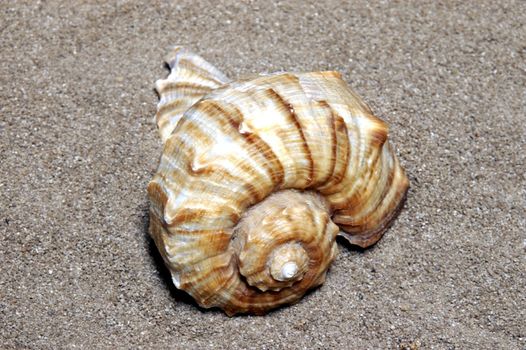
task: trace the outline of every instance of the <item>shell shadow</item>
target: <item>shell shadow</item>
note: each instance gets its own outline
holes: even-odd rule
[[[340,235],[337,235],[336,240],[339,245],[343,247],[347,250],[351,252],[365,253],[366,252],[370,250],[374,247],[374,245],[371,247],[363,248],[359,246],[352,244],[344,237]]]

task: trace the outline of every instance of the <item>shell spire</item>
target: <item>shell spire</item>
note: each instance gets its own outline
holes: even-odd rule
[[[231,82],[215,68],[198,56],[178,47],[168,60],[172,71],[167,79],[156,82],[160,97],[157,116],[160,132],[165,143],[158,170],[148,187],[150,201],[150,232],[171,274],[176,287],[188,292],[202,307],[220,307],[229,315],[240,313],[263,314],[276,307],[298,301],[306,291],[323,283],[326,273],[338,250],[335,238],[339,234],[361,247],[371,246],[380,238],[402,205],[409,182],[388,141],[388,128],[348,86],[337,72],[282,73]]]

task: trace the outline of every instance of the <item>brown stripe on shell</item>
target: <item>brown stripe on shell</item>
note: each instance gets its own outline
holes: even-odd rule
[[[388,169],[389,173],[386,176],[386,180],[380,185],[385,189],[379,193],[375,199],[374,204],[370,204],[368,209],[368,213],[372,213],[379,212],[378,210],[382,203],[382,199],[385,198],[388,193],[390,186],[393,185],[394,180],[395,176],[394,169]],[[362,214],[360,220],[362,222],[363,222],[362,226],[367,225],[367,220],[368,214]],[[381,184],[374,184],[375,188]]]
[[[171,71],[167,78],[156,81],[156,90],[160,97],[160,102],[158,105],[158,112],[156,116],[158,126],[163,142],[167,140],[176,126],[178,121],[182,116],[187,108],[189,107],[199,99],[213,90],[220,87],[229,81],[220,71],[200,57],[180,47],[177,47],[172,50],[167,61],[170,67]],[[173,110],[175,100],[185,101]],[[173,107],[162,107],[169,104]]]
[[[356,141],[363,146],[355,150],[351,150],[351,155],[345,176],[341,183],[331,191],[338,196],[330,199],[334,209],[340,209],[353,208],[357,210],[356,205],[361,203],[364,189],[371,176],[371,171],[375,168],[367,163],[370,158],[376,161],[381,153],[381,147],[387,136],[387,127],[385,123],[377,123],[377,118],[371,121],[368,115],[359,114],[351,116],[354,123],[351,133],[349,131],[349,137],[355,134]],[[366,127],[357,127],[364,122],[357,121],[360,119],[365,119]],[[344,186],[346,190],[342,192]],[[370,133],[373,136],[369,137]]]
[[[400,201],[400,197],[405,194],[408,188],[409,183],[405,174],[405,171],[400,167],[398,159],[392,154],[392,148],[388,144],[389,152],[393,160],[393,166],[389,170],[386,184],[384,186],[384,190],[380,196],[383,200],[379,202],[377,206],[370,212],[379,214],[388,211],[392,211],[398,201]],[[396,195],[391,201],[385,209],[386,198],[390,198],[390,193],[394,191]]]
[[[270,172],[273,184],[277,189],[283,183],[284,179],[284,171],[283,167],[281,163],[275,154],[269,146],[258,135],[254,134],[242,134],[245,138],[247,142],[255,147],[260,150],[261,154],[269,163],[268,168]],[[267,166],[267,164],[264,165]]]
[[[249,195],[245,198],[239,194],[238,200],[243,203],[253,203],[258,201],[264,198],[265,194],[260,191],[257,187],[247,181],[243,174],[248,174],[253,170],[248,165],[244,164],[237,164],[243,170],[239,176],[234,175],[230,172],[224,168],[218,168],[208,167],[209,171],[198,175],[209,175],[206,177],[210,180],[215,179],[220,181],[229,180],[233,183],[241,183],[243,188],[245,189],[244,193]]]
[[[356,174],[361,161],[360,160],[361,150],[351,146],[361,139],[361,131],[356,122],[356,117],[348,108],[344,108],[340,113],[344,113],[344,117],[336,113],[336,119],[340,124],[340,128],[345,128],[345,133],[341,132],[341,137],[337,138],[338,141],[343,140],[345,148],[345,163],[339,163],[342,167],[341,179],[336,176],[337,180],[333,178],[324,187],[317,189],[325,194],[327,199],[331,204],[333,210],[345,208],[347,199],[353,195],[358,184]],[[346,121],[345,116],[347,117],[348,121]],[[339,127],[335,130],[339,131]]]
[[[164,259],[168,263],[172,271],[177,271],[186,266],[190,266],[195,263],[206,260],[213,256],[220,254],[227,249],[230,239],[231,232],[222,230],[206,231],[184,231],[167,228],[165,223],[160,219],[158,215],[152,215],[150,222],[150,232]]]
[[[238,198],[237,198],[240,203],[251,203],[261,199],[262,195],[260,191],[252,184],[248,182],[241,175],[237,177],[224,168],[220,169],[210,166],[206,166],[190,172],[195,178],[199,178],[206,179],[210,182],[215,179],[220,179],[224,182],[242,184],[243,192],[237,194]],[[225,194],[229,192],[227,187],[216,184],[217,193],[209,192],[208,195],[208,201],[213,202],[213,198],[214,198],[221,194]],[[202,194],[198,190],[200,189],[196,187],[195,195]],[[208,215],[212,214],[210,207],[207,211]],[[217,208],[218,212],[220,212],[221,208]],[[230,194],[234,196],[235,192]],[[197,179],[192,180],[197,182]],[[205,188],[201,189],[205,191]]]
[[[175,99],[161,106],[160,106],[155,116],[159,128],[160,128],[169,121],[168,118],[172,117],[176,114],[182,114],[188,107],[189,102],[182,99]]]
[[[226,297],[225,289],[229,287],[239,285],[237,284],[243,283],[238,277],[238,271],[236,265],[236,258],[235,254],[230,253],[231,259],[229,265],[224,267],[220,270],[216,272],[222,277],[220,281],[217,278],[213,279],[214,283],[207,288],[207,292],[208,296],[199,301],[200,306],[207,308],[219,305],[225,303],[221,301]]]
[[[318,187],[317,190],[324,195],[332,194],[345,177],[350,157],[351,148],[349,143],[348,130],[345,122],[341,116],[339,116],[335,111],[332,115],[333,123],[333,128],[336,142],[335,146],[336,150],[335,162],[332,175],[326,183]]]
[[[272,89],[281,96],[284,101],[289,105],[289,109],[294,113],[296,121],[301,125],[301,134],[309,150],[307,154],[311,160],[310,165],[308,179],[307,188],[316,188],[326,182],[330,178],[332,170],[332,163],[334,160],[332,148],[334,144],[334,131],[332,127],[332,111],[327,101],[320,99],[316,99],[308,96],[303,85],[304,81],[302,77],[306,74],[295,74],[286,73],[282,75],[275,76],[264,85]],[[334,75],[329,73],[327,76],[323,75],[324,79]],[[329,142],[319,142],[320,139],[331,141]],[[339,74],[332,72],[337,76]]]
[[[376,169],[380,168],[380,175],[378,175],[378,181],[374,181],[374,176],[371,175],[369,182],[363,187],[370,191],[368,193],[379,187],[384,189],[382,192],[376,195],[376,199],[370,194],[363,202],[362,207],[367,207],[367,211],[364,210],[351,212],[349,214],[354,216],[355,224],[361,226],[365,229],[370,229],[365,225],[375,225],[369,222],[370,213],[378,213],[377,209],[381,206],[383,200],[386,196],[392,185],[396,174],[395,175],[396,167],[384,168],[388,165],[384,162],[380,162],[384,158],[382,153],[372,167],[372,169]],[[387,171],[386,179],[383,183],[379,183],[382,178],[382,171]],[[356,217],[354,213],[360,213],[360,216]]]
[[[335,128],[335,113],[328,103],[323,100],[318,101],[313,101],[313,109],[321,109],[325,111],[329,119],[330,131],[330,147],[331,151],[330,162],[329,170],[325,176],[311,185],[317,189],[322,185],[326,184],[334,175],[334,170],[336,165],[337,155],[337,136]]]
[[[206,181],[211,182],[215,180],[221,180],[226,183],[223,186],[216,183],[215,187],[216,191],[210,191],[207,195],[207,200],[211,203],[215,202],[214,198],[220,197],[225,198],[227,196],[234,200],[236,193],[229,191],[228,183],[236,183],[241,184],[240,186],[241,192],[237,193],[238,207],[240,210],[244,207],[246,203],[251,203],[255,201],[261,200],[263,196],[256,186],[248,182],[241,176],[236,176],[227,170],[223,168],[220,169],[211,167],[206,167],[203,171],[195,172],[196,177],[206,178]],[[206,210],[208,216],[223,212],[228,209],[226,208],[221,209],[220,207],[213,211],[210,208]],[[195,195],[197,196],[207,189],[205,188],[196,188]],[[230,218],[234,217],[239,218],[239,214],[227,213]],[[198,181],[196,178],[194,181]]]
[[[188,97],[193,97],[197,98],[206,94],[213,90],[211,87],[202,85],[198,83],[167,80],[161,80],[157,89],[158,92],[161,97],[165,94],[175,93],[179,96]]]
[[[241,132],[240,130],[241,124],[244,118],[242,113],[237,107],[232,104],[226,104],[226,109],[230,121],[232,116],[235,115],[237,120],[231,122],[232,127],[235,128],[250,146],[258,150],[261,155],[267,160],[268,164],[264,163],[263,165],[270,174],[275,187],[278,187],[284,181],[284,171],[283,166],[277,156],[269,145],[257,134],[250,132]]]
[[[373,166],[364,166],[361,170],[357,170],[361,175],[361,183],[354,185],[353,189],[349,191],[352,195],[348,197],[342,202],[339,203],[337,207],[340,210],[346,210],[353,213],[358,212],[365,206],[363,199],[365,196],[365,192],[368,183],[371,179],[374,171],[375,170],[374,166],[380,157],[377,154],[374,161]],[[362,179],[366,179],[365,181]]]
[[[387,126],[384,122],[372,124],[374,125],[367,134],[371,136],[362,140],[366,143],[365,151],[360,156],[362,166],[356,170],[361,175],[362,183],[353,191],[353,195],[346,200],[339,208],[348,208],[349,216],[362,211],[364,207],[368,207],[371,198],[369,193],[373,190],[370,185],[374,186],[376,183],[371,184],[375,179],[374,173],[378,169],[378,165],[383,159],[383,150],[382,148],[387,139]],[[371,158],[373,161],[371,165],[367,164]]]
[[[153,212],[150,212],[151,216],[149,228],[150,233],[159,249],[162,256],[166,263],[170,266],[172,270],[176,270],[184,266],[206,260],[215,255],[217,251],[225,251],[229,240],[230,235],[223,236],[218,232],[214,232],[213,239],[211,240],[201,232],[193,236],[193,241],[184,243],[186,247],[177,246],[179,250],[183,249],[192,245],[202,245],[204,240],[206,240],[207,244],[204,249],[198,250],[201,256],[193,255],[192,259],[184,258],[183,260],[179,254],[177,260],[174,264],[173,258],[173,254],[178,252],[173,250],[173,244],[170,244],[177,233],[171,232],[167,230],[163,222]]]
[[[167,176],[172,175],[172,178],[177,178],[173,174],[167,173],[163,166],[165,165],[164,162],[168,162],[171,157],[174,162],[181,163],[183,169],[188,173],[192,172],[191,164],[193,163],[190,161],[196,157],[195,150],[196,145],[190,142],[179,134],[176,133],[166,141],[161,159],[160,169],[163,170],[163,174]],[[200,146],[209,146],[211,142],[201,130],[197,124],[187,118],[182,118],[178,124],[179,129],[184,129],[186,133],[191,134],[194,139],[199,139]]]
[[[269,89],[265,91],[268,98],[274,100],[278,105],[282,105],[285,111],[288,111],[287,115],[298,131],[301,137],[302,141],[302,147],[309,163],[308,174],[308,181],[304,188],[309,187],[314,179],[314,164],[310,150],[299,119],[296,113],[292,104],[287,102],[284,98],[273,89]]]

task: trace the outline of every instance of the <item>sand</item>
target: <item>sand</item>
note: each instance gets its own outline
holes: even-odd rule
[[[148,4],[137,1],[62,1],[0,1],[0,267],[0,349],[210,348],[215,349],[526,349],[526,3],[522,1],[399,1],[227,2],[159,1]],[[403,211],[381,241],[369,250],[358,250],[343,244],[325,283],[296,304],[262,316],[227,317],[219,310],[202,310],[173,286],[148,235],[148,201],[145,188],[156,168],[161,147],[153,121],[157,99],[152,83],[167,74],[162,58],[174,44],[184,45],[207,58],[232,78],[258,72],[337,70],[390,126],[390,136],[412,185]]]

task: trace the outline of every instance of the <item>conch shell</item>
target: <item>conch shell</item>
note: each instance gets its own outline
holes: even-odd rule
[[[408,186],[408,180],[387,140],[388,128],[348,86],[337,72],[283,73],[257,76],[251,79],[232,81],[202,58],[177,46],[169,56],[170,76],[155,83],[160,99],[156,118],[164,147],[157,172],[147,188],[150,199],[150,232],[171,274],[176,287],[187,292],[203,307],[220,307],[229,315],[240,313],[264,314],[271,309],[298,301],[306,291],[324,282],[327,270],[337,254],[336,236],[341,235],[355,245],[368,247],[380,239],[388,224],[400,207]]]

